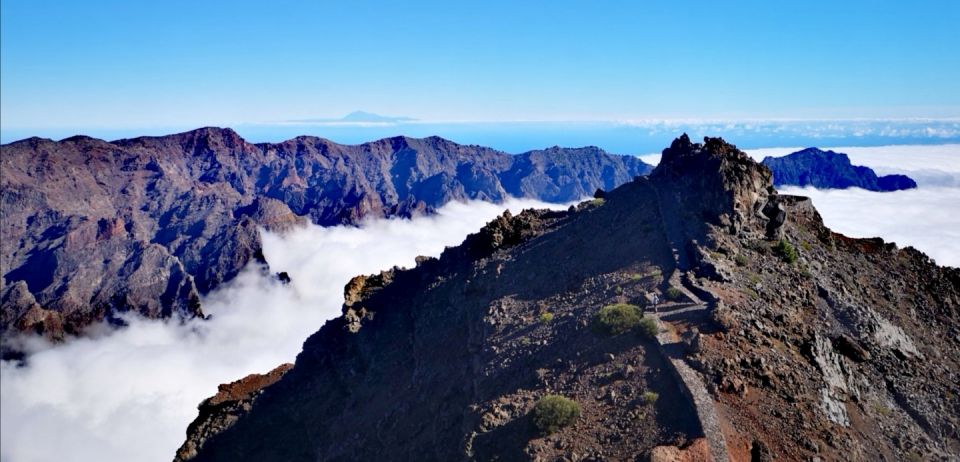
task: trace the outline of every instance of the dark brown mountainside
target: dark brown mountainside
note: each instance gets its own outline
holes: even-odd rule
[[[719,138],[694,145],[685,135],[667,148],[656,171],[567,212],[528,211],[498,218],[437,259],[422,260],[417,267],[356,278],[346,287],[343,316],[327,323],[307,340],[294,366],[275,382],[227,403],[229,416],[206,410],[193,426],[177,460],[735,460],[956,460],[960,455],[960,271],[937,266],[920,252],[873,239],[850,239],[826,229],[808,198],[777,195],[769,170]],[[575,400],[581,412],[569,425],[547,436],[534,430],[533,406],[548,394]],[[620,304],[640,306],[652,327],[619,330],[606,316]]]
[[[300,137],[277,144],[250,144],[230,129],[205,128],[175,135],[108,141],[78,136],[59,141],[32,138],[2,146],[0,252],[2,311],[2,329],[37,331],[56,338],[123,311],[134,311],[150,317],[200,314],[199,295],[234,277],[248,262],[261,257],[258,226],[277,231],[308,220],[319,225],[353,224],[366,217],[405,216],[429,212],[451,200],[504,200],[508,195],[554,201],[571,201],[591,194],[598,188],[611,189],[651,169],[634,157],[610,155],[597,148],[553,149],[511,155],[483,147],[461,145],[436,137],[421,139],[397,137],[354,146],[342,145],[314,137]]]

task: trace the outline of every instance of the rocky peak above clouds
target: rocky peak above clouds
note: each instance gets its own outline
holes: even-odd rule
[[[421,259],[417,266],[354,279],[347,287],[343,317],[329,321],[307,340],[293,368],[274,384],[262,388],[251,408],[218,434],[186,435],[197,460],[435,459],[504,460],[841,460],[953,460],[960,454],[960,375],[960,271],[937,266],[921,252],[875,239],[852,239],[827,230],[808,198],[775,194],[769,170],[719,138],[695,144],[683,136],[664,151],[664,161],[649,178],[639,178],[565,212],[530,211],[502,216],[437,259]],[[596,327],[603,307],[634,304],[657,323],[655,339],[639,328],[615,335]],[[578,404],[579,417],[550,435],[536,432],[534,405],[547,395],[560,395]],[[215,417],[201,416],[194,428]]]

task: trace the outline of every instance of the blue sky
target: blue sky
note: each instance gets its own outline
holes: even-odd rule
[[[948,1],[665,2],[497,2],[287,2],[176,2],[3,0],[2,7],[0,114],[4,130],[138,128],[269,123],[293,119],[339,116],[358,109],[435,121],[679,119],[960,117],[960,2]]]

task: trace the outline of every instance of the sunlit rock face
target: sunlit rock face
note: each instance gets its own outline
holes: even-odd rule
[[[365,219],[432,213],[447,201],[475,199],[500,202],[511,196],[565,202],[592,194],[597,188],[611,189],[649,171],[649,166],[632,157],[610,155],[596,148],[557,148],[512,155],[484,147],[460,145],[437,137],[421,139],[398,137],[357,145],[343,145],[315,137],[300,137],[276,144],[251,144],[229,129],[205,128],[175,135],[118,140],[113,142],[78,136],[59,141],[31,138],[3,146],[0,206],[3,214],[0,264],[4,271],[2,283],[2,330],[34,331],[56,340],[101,319],[117,320],[117,313],[133,311],[148,317],[202,316],[199,296],[234,278],[250,261],[262,261],[260,228],[282,231],[308,221],[319,225],[356,224]]]

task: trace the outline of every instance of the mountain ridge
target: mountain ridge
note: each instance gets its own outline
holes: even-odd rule
[[[634,157],[611,155],[599,150],[561,150],[552,155],[507,154],[490,148],[462,145],[437,137],[422,138],[393,137],[357,145],[342,145],[323,138],[302,136],[279,143],[249,143],[230,128],[204,127],[182,133],[121,139],[111,142],[79,135],[56,141],[33,137],[3,145],[0,209],[3,213],[0,294],[3,332],[34,331],[54,339],[79,334],[86,325],[102,320],[123,323],[118,314],[132,310],[148,317],[201,316],[200,296],[232,278],[251,261],[263,263],[258,226],[277,232],[309,221],[324,226],[359,223],[362,219],[431,213],[450,200],[482,200],[500,202],[510,196],[565,202],[592,194],[598,188],[609,189],[651,169]]]
[[[203,414],[190,427],[216,430],[190,433],[176,460],[344,460],[411,459],[588,460],[687,457],[697,460],[858,460],[899,459],[950,460],[960,454],[958,429],[960,349],[953,339],[960,334],[960,269],[937,266],[921,252],[876,239],[852,239],[828,230],[808,198],[777,194],[769,170],[720,138],[707,138],[701,145],[684,136],[672,142],[657,170],[565,212],[531,211],[503,215],[435,259],[419,259],[417,267],[355,278],[346,287],[342,316],[327,322],[307,340],[295,363],[276,382],[229,402],[230,417]],[[658,320],[657,341],[633,331],[611,336],[595,328],[602,306],[633,304]],[[552,435],[537,434],[530,417],[536,401],[548,395],[563,395],[579,404],[580,418]],[[700,385],[706,396],[686,396],[679,374]],[[718,419],[712,428],[692,416],[708,414]]]
[[[868,190],[886,192],[917,188],[916,181],[904,175],[896,174],[879,176],[869,167],[852,165],[848,155],[830,150],[824,151],[818,148],[811,147],[780,157],[767,157],[761,162],[774,172],[774,185],[813,186],[819,188],[842,189],[857,187]]]

